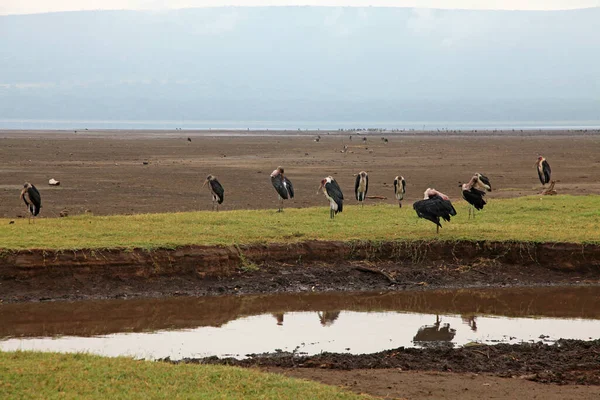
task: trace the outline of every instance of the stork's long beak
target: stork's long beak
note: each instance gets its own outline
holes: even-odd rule
[[[206,186],[206,185],[208,182],[208,180],[205,180],[202,186],[202,187]]]
[[[324,185],[321,183],[316,193],[316,194],[320,194],[319,193],[323,187]]]

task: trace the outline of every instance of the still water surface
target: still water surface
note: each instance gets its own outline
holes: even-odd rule
[[[359,353],[369,353],[398,347],[425,346],[445,341],[460,346],[472,342],[492,344],[543,341],[550,343],[561,338],[588,339],[600,338],[600,287],[533,288],[532,289],[448,290],[390,293],[342,293],[155,299],[1,305],[0,350],[35,350],[69,352],[87,352],[109,356],[125,355],[150,359],[169,357],[175,359],[216,355],[241,358],[250,353],[285,351],[313,354],[325,351]]]

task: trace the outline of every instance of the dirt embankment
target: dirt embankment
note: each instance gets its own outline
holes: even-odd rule
[[[600,246],[562,243],[531,244],[502,242],[443,241],[386,242],[382,243],[309,241],[300,243],[236,246],[189,246],[176,249],[51,251],[43,250],[4,252],[0,258],[0,298],[7,302],[53,299],[70,299],[181,295],[296,292],[336,290],[389,290],[423,286],[442,287],[528,285],[597,283],[600,279]]]

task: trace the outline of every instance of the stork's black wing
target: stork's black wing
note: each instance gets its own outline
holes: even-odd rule
[[[402,193],[404,194],[406,190],[405,191],[406,183],[404,179],[401,180],[402,186]]]
[[[369,179],[368,174],[365,178],[365,195],[364,193],[365,198],[366,198],[368,191],[369,183]]]
[[[337,182],[338,181],[332,180],[330,184],[330,185],[336,193],[338,197],[342,200],[344,199],[344,197],[341,189]],[[328,192],[329,194],[329,191]]]
[[[285,187],[283,183],[283,179],[281,175],[277,175],[273,177],[271,177],[271,181],[273,186],[281,198],[286,199],[288,199],[288,192]]]
[[[34,206],[35,208],[34,212],[34,216],[36,216],[39,214],[41,206],[41,196],[39,192],[35,186],[31,185],[31,186],[27,191],[29,199]]]
[[[355,184],[355,194],[356,200],[359,200],[359,191],[360,181],[361,177],[359,173],[356,177]]]
[[[338,207],[338,212],[342,212],[343,210],[343,194],[339,186],[335,180],[330,181],[332,182],[326,184],[325,186],[328,196],[332,198],[337,205]]]
[[[450,217],[456,215],[456,211],[449,200],[444,200],[439,196],[436,195],[427,199],[421,200],[414,203],[413,206],[419,217],[430,221],[441,227],[439,220],[441,218],[446,221],[450,221]]]
[[[210,182],[211,188],[213,192],[217,195],[218,199],[218,204],[222,203],[224,199],[224,189],[220,183],[217,179],[211,179]]]
[[[429,201],[432,199],[426,199],[424,200],[420,200],[414,203],[413,207],[417,214],[419,218],[423,218],[428,220],[436,224],[437,226],[441,227],[442,225],[440,224],[439,215],[433,212],[432,205]]]
[[[291,181],[286,177],[283,178],[283,183],[289,194],[289,198],[291,199],[294,198],[294,189]]]
[[[479,179],[483,184],[488,186],[489,187],[489,191],[492,191],[492,189],[490,181],[488,177],[481,174],[479,174]]]
[[[551,179],[551,169],[549,164],[545,159],[542,163],[542,168],[545,181],[545,182],[542,183],[549,183]]]
[[[462,193],[464,199],[470,204],[474,206],[478,210],[482,210],[486,202],[483,197],[485,196],[485,192],[479,190],[475,188],[471,188],[470,190],[463,190]]]

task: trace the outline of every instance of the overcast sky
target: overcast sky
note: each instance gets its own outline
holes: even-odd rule
[[[0,0],[0,15],[7,14],[21,14],[84,10],[115,9],[149,9],[153,10],[198,7],[207,7],[234,5],[239,6],[283,6],[288,5],[353,6],[390,6],[403,7],[481,9],[538,10],[573,9],[591,7],[600,7],[600,0]]]

